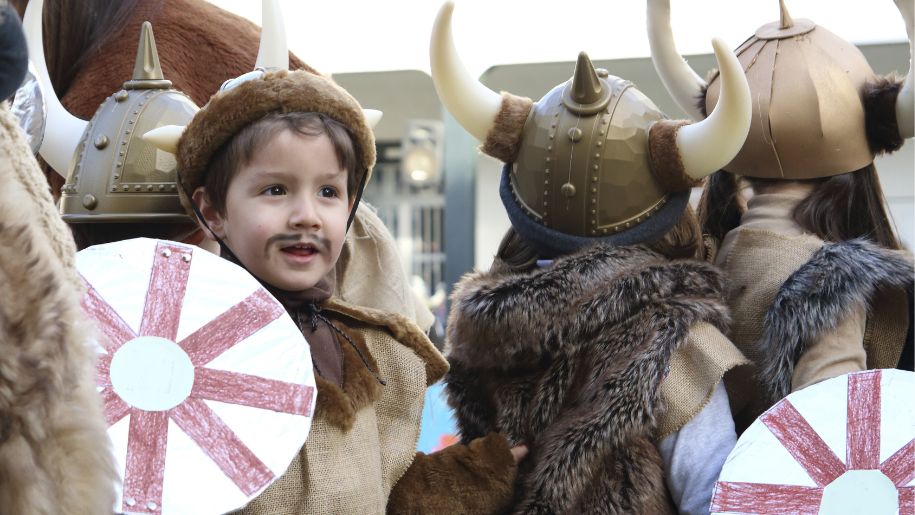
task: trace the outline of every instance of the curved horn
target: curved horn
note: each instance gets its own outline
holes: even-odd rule
[[[165,125],[148,131],[141,136],[143,140],[148,142],[160,149],[169,153],[176,154],[178,142],[187,126],[169,125]]]
[[[470,75],[459,58],[454,45],[451,27],[451,22],[454,5],[450,0],[442,5],[434,23],[430,45],[430,56],[432,76],[437,93],[447,110],[452,114],[462,127],[480,141],[484,141],[494,124],[495,119],[501,108],[501,96],[488,88]]]
[[[915,54],[915,41],[913,41],[913,22],[915,22],[915,6],[913,0],[894,0],[905,23],[910,49],[909,69],[904,81],[903,85],[898,94],[895,109],[900,136],[904,139],[915,137],[915,69],[913,69],[913,54]]]
[[[260,44],[255,67],[266,70],[288,70],[289,64],[288,46],[286,37],[285,26],[278,0],[262,0],[262,23]]]
[[[372,109],[363,109],[363,113],[365,117],[366,121],[370,128],[374,129],[381,120],[383,115],[383,111]]]
[[[43,46],[42,18],[43,0],[33,0],[28,3],[24,16],[23,23],[29,54],[47,101],[47,112],[46,131],[38,152],[56,172],[62,176],[66,177],[70,162],[86,129],[88,122],[73,116],[63,107],[52,86],[47,68]]]
[[[652,60],[656,70],[663,84],[674,100],[687,114],[695,120],[701,120],[703,116],[697,104],[707,84],[686,62],[679,53],[676,48],[670,23],[670,0],[647,0],[647,26]]]
[[[681,127],[677,133],[677,145],[685,173],[694,179],[700,179],[724,167],[736,156],[742,147],[749,131],[751,121],[752,107],[749,86],[741,65],[736,56],[721,39],[715,38],[712,42],[720,71],[721,83],[721,92],[719,100],[713,111],[705,120]]]

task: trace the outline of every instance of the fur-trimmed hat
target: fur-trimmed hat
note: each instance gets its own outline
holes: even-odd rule
[[[230,89],[223,90],[214,95],[205,107],[198,112],[184,131],[177,145],[178,180],[182,204],[192,213],[188,196],[197,188],[204,185],[208,166],[215,153],[245,127],[272,113],[307,112],[321,113],[344,125],[350,132],[357,148],[361,169],[355,172],[358,179],[365,173],[368,180],[376,158],[374,136],[360,105],[350,94],[327,77],[306,71],[286,71],[267,72],[261,77],[245,81]]]

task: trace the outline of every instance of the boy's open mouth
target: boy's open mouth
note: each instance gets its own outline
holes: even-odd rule
[[[318,248],[314,244],[308,243],[298,243],[298,244],[282,247],[281,251],[290,255],[303,257],[307,256],[311,256],[318,253]]]

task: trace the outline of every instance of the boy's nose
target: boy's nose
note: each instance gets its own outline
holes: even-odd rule
[[[314,203],[308,201],[302,200],[295,203],[289,217],[289,224],[291,228],[301,229],[314,228],[319,228],[321,224]]]

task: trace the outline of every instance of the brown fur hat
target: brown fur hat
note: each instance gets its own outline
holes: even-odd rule
[[[188,195],[205,183],[205,175],[210,161],[217,150],[242,129],[271,113],[304,112],[315,112],[323,114],[341,123],[351,132],[361,157],[361,170],[356,170],[358,178],[362,173],[370,174],[376,158],[373,133],[366,120],[360,105],[350,94],[327,77],[306,71],[279,71],[266,74],[262,77],[244,82],[233,88],[218,92],[195,116],[184,132],[178,144],[177,157],[181,202],[193,217]]]

